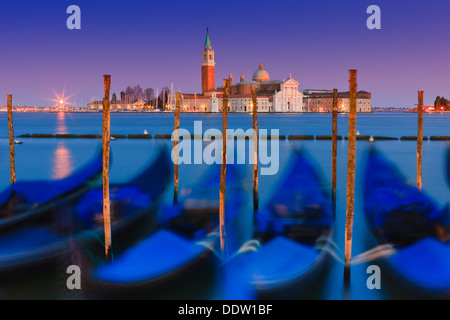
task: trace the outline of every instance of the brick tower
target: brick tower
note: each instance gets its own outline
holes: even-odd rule
[[[201,62],[202,70],[202,94],[209,90],[215,89],[215,72],[214,51],[212,48],[209,36],[209,31],[207,27],[207,32],[204,47],[202,54],[202,64]]]

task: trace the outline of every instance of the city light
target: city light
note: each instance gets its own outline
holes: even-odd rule
[[[51,99],[48,99],[54,103],[53,108],[65,108],[69,105],[72,105],[72,103],[68,100],[74,96],[72,95],[66,96],[65,93],[65,89],[63,89],[62,93],[58,93],[54,90],[52,90],[54,94],[55,98]]]

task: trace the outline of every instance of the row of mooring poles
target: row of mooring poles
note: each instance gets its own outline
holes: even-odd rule
[[[356,149],[356,118],[357,70],[350,70],[350,96],[347,173],[347,193],[345,235],[345,261],[344,278],[347,283],[350,279],[350,270],[352,241],[354,206],[355,165]],[[109,101],[111,80],[111,75],[104,75],[104,88],[105,96],[103,100],[102,156],[103,160],[102,176],[103,180],[103,208],[105,239],[105,255],[108,260],[111,256],[111,213],[109,191],[110,138],[110,105]],[[223,140],[219,204],[220,246],[223,256],[225,252],[225,205],[227,145],[228,87],[228,80],[225,78],[223,89],[223,121],[222,136]],[[252,91],[253,109],[253,160],[253,197],[254,211],[258,211],[258,144],[257,103],[256,92]],[[332,198],[334,209],[336,205],[337,131],[337,114],[338,94],[337,89],[333,89],[332,128]],[[417,148],[417,188],[422,191],[422,156],[423,134],[423,91],[418,91],[418,125]],[[16,179],[15,164],[14,136],[12,110],[12,95],[7,95],[7,102],[8,126],[9,136],[10,160],[10,176],[11,184],[14,184]],[[181,102],[181,93],[178,91],[176,100],[175,121],[174,127],[176,136],[174,140],[174,151],[177,151],[179,137],[178,133]],[[178,200],[178,152],[174,152],[175,177],[174,202]]]
[[[357,87],[357,70],[350,70],[350,96],[349,119],[348,148],[347,177],[346,219],[345,228],[345,259],[344,278],[347,283],[350,279],[350,270],[352,243],[355,185],[356,153],[356,109]],[[104,75],[105,97],[103,101],[103,142],[102,146],[103,156],[103,197],[104,203],[103,208],[105,231],[105,254],[109,259],[111,254],[111,233],[109,187],[110,124],[109,92],[111,80],[109,75]],[[223,144],[220,183],[219,210],[220,247],[223,257],[225,254],[225,240],[226,236],[225,225],[225,202],[226,180],[228,109],[228,80],[225,78],[223,89],[223,103],[222,114],[223,118],[222,131]],[[258,211],[258,146],[257,103],[256,92],[252,90],[253,114],[253,160],[253,197],[254,211]],[[337,115],[338,93],[336,88],[333,92],[332,127],[332,201],[335,210],[336,202],[337,134]],[[422,190],[422,155],[423,133],[423,91],[418,92],[418,125],[417,148],[417,189]],[[178,131],[179,127],[181,100],[181,93],[178,91],[176,100],[175,121],[174,127],[176,136],[174,140],[175,170],[174,203],[178,201],[178,154],[177,150],[179,138]],[[10,149],[11,184],[15,182],[14,156],[14,138],[12,122],[12,96],[8,94],[8,114]]]
[[[349,118],[348,149],[347,176],[346,218],[345,229],[345,259],[344,278],[346,282],[350,282],[350,270],[352,243],[354,208],[356,155],[356,109],[357,87],[357,70],[350,70],[350,95]],[[105,232],[105,254],[108,259],[111,254],[111,232],[109,186],[110,125],[110,116],[109,95],[111,79],[109,75],[104,75],[105,97],[103,101],[103,133],[102,137],[103,165],[103,208]],[[220,251],[225,255],[225,240],[226,236],[225,227],[225,205],[227,146],[228,108],[228,80],[225,78],[223,89],[223,106],[222,111],[223,121],[222,136],[223,142],[222,155],[219,206]],[[252,90],[253,114],[253,200],[254,211],[258,211],[258,146],[257,101],[256,92]],[[336,205],[337,147],[337,127],[338,91],[334,88],[333,93],[332,122],[332,200],[335,211]],[[422,156],[423,134],[423,91],[418,91],[418,125],[417,148],[417,188],[422,191]],[[174,140],[174,170],[175,174],[174,181],[174,204],[178,198],[178,152],[177,152],[179,137],[178,133],[180,117],[181,93],[177,92],[176,100],[175,121],[174,127],[176,136]],[[14,138],[12,116],[12,96],[8,94],[8,104],[7,102],[9,132],[11,184],[15,183],[15,171]]]

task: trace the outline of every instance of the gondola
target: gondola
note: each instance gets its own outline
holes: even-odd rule
[[[192,187],[181,189],[179,201],[172,206],[163,207],[160,219],[161,228],[154,233],[126,251],[111,262],[100,265],[94,269],[88,281],[98,294],[109,296],[122,296],[131,293],[138,295],[159,293],[161,289],[166,292],[178,285],[180,280],[185,280],[201,272],[212,272],[222,258],[219,242],[219,201],[220,167],[213,164],[207,171],[205,177]],[[225,215],[227,252],[232,252],[238,248],[240,244],[239,230],[237,219],[245,198],[241,185],[240,173],[236,165],[227,165]]]
[[[101,247],[104,236],[103,209],[103,190],[101,185],[78,197],[72,206],[61,205],[52,221],[39,222],[18,227],[6,233],[0,234],[0,274],[5,274],[55,261],[72,253],[76,250],[85,250],[97,245]],[[119,233],[134,233],[127,231],[152,213],[156,217],[156,209],[171,178],[170,156],[166,150],[161,150],[154,161],[131,181],[124,183],[110,185],[111,217],[111,228],[114,250],[114,236]]]
[[[59,180],[29,181],[18,181],[0,193],[0,230],[4,230],[12,227],[29,220],[40,217],[49,212],[57,206],[76,198],[89,190],[101,175],[102,169],[102,156],[100,151],[90,162],[67,177]]]
[[[314,281],[326,265],[327,257],[326,251],[319,248],[326,246],[333,233],[334,215],[330,196],[322,184],[322,180],[304,152],[296,150],[290,162],[291,167],[287,169],[281,183],[263,209],[255,213],[255,225],[253,239],[249,241],[241,248],[240,252],[233,257],[223,266],[224,288],[224,299],[289,299],[299,294]]]
[[[448,295],[450,291],[450,249],[448,245],[449,235],[449,213],[448,206],[441,210],[436,202],[423,191],[419,191],[416,186],[409,185],[404,177],[398,170],[396,166],[375,149],[370,149],[365,170],[363,191],[364,199],[364,210],[369,226],[378,245],[392,245],[395,253],[380,260],[392,276],[407,292],[421,296],[433,296]]]

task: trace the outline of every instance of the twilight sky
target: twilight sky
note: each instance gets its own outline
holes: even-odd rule
[[[159,88],[172,84],[183,92],[201,92],[201,53],[205,37],[206,27],[210,28],[211,43],[216,54],[216,87],[231,71],[237,80],[242,72],[248,80],[261,61],[272,79],[288,78],[290,72],[300,83],[300,90],[311,88],[348,90],[348,69],[358,69],[358,89],[372,91],[372,106],[413,106],[417,101],[417,90],[424,90],[425,105],[432,104],[437,95],[450,98],[450,42],[446,36],[450,30],[450,1],[384,0],[284,0],[279,1],[251,0],[206,1],[200,0],[183,1],[105,0],[16,0],[0,2],[0,39],[2,47],[0,55],[0,104],[6,104],[6,94],[12,93],[14,105],[52,106],[55,92],[73,96],[68,100],[73,104],[85,104],[94,97],[101,98],[103,94],[103,74],[112,74],[111,90],[118,94],[128,85],[140,84],[143,89],[148,87]],[[381,7],[381,30],[370,30],[366,28],[367,7],[373,4]],[[67,7],[74,4],[81,8],[81,30],[67,30]]]

